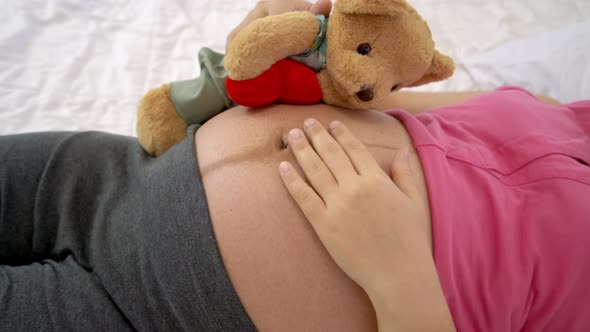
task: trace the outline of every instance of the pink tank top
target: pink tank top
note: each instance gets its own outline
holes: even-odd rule
[[[494,92],[470,100],[460,105],[430,110],[415,116],[403,111],[387,112],[402,121],[410,133],[422,162],[428,188],[432,218],[434,258],[442,286],[458,331],[590,331],[590,166],[590,100],[559,106],[553,106],[542,103],[527,91],[514,87],[503,87]]]

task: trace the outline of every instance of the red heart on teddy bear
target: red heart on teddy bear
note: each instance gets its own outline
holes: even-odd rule
[[[278,102],[282,103],[303,105],[308,104],[315,104],[322,100],[322,92],[315,72],[310,68],[303,64],[291,59],[284,59],[275,63],[266,71],[257,77],[252,79],[237,81],[233,80],[228,77],[226,80],[226,87],[228,94],[232,100],[238,104],[249,107],[257,108],[269,105]]]

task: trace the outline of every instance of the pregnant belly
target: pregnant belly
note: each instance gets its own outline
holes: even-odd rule
[[[376,331],[375,314],[366,294],[338,268],[325,250],[309,224],[284,188],[278,174],[278,164],[283,160],[295,161],[285,143],[286,132],[295,127],[301,127],[304,119],[313,116],[325,125],[334,119],[342,120],[365,144],[388,173],[394,150],[411,144],[407,133],[397,120],[380,113],[364,111],[346,111],[324,105],[302,107],[298,106],[277,105],[270,108],[254,111],[243,108],[228,110],[206,123],[195,135],[198,160],[214,230],[225,266],[232,282],[246,310],[260,331]]]

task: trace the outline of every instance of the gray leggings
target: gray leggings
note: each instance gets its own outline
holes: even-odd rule
[[[171,331],[182,330],[205,331],[254,331],[255,327],[244,310],[223,266],[211,226],[206,200],[195,160],[193,134],[197,127],[191,127],[185,140],[157,159],[147,156],[133,138],[94,132],[82,133],[41,133],[0,137],[0,331],[22,331],[69,330],[92,331]]]

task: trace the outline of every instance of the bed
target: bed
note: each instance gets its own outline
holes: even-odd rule
[[[226,36],[255,4],[256,0],[151,0],[139,1],[117,0],[89,1],[79,0],[0,1],[0,135],[43,130],[99,130],[126,135],[135,135],[135,110],[142,95],[150,89],[166,82],[194,77],[199,71],[196,55],[199,48],[205,46],[222,51]],[[450,80],[418,88],[427,91],[489,90],[504,84],[520,85],[538,94],[544,94],[564,102],[590,98],[590,0],[511,0],[410,0],[430,25],[438,48],[456,59],[457,72]]]

